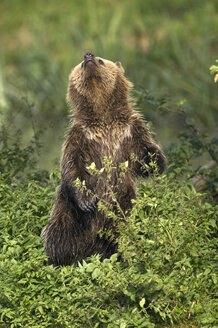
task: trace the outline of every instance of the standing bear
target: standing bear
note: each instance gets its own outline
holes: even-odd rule
[[[61,162],[61,171],[62,179],[51,214],[50,220],[44,229],[42,235],[46,253],[48,257],[48,263],[57,266],[69,265],[77,261],[97,253],[101,254],[101,259],[108,258],[117,251],[118,247],[115,236],[113,240],[103,235],[99,236],[99,230],[110,230],[117,234],[115,224],[111,218],[98,209],[97,203],[100,199],[104,204],[110,204],[115,211],[117,207],[124,213],[131,208],[131,200],[136,197],[136,184],[137,176],[146,176],[153,173],[154,167],[150,163],[155,161],[158,173],[162,173],[166,164],[166,160],[162,151],[152,138],[141,116],[132,108],[129,95],[132,85],[124,76],[124,70],[120,62],[115,63],[95,56],[91,53],[86,53],[82,62],[74,68],[69,78],[69,84],[67,97],[68,101],[74,105],[74,119],[63,147],[63,152]],[[112,163],[109,178],[105,168],[106,158]],[[85,184],[85,190],[78,187],[78,179]],[[97,173],[90,172],[90,167],[94,162]],[[121,174],[123,169],[122,163],[126,164],[125,174]]]

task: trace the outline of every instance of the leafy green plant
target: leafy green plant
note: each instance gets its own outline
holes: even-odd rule
[[[204,152],[209,149],[200,144],[199,149],[189,135],[182,134],[178,145],[171,146],[169,153],[169,170],[162,176],[139,181],[138,198],[134,201],[133,208],[128,215],[120,211],[112,212],[110,206],[103,204],[102,210],[106,211],[107,215],[113,218],[119,229],[119,252],[101,263],[98,255],[84,260],[76,266],[57,268],[47,266],[40,235],[49,218],[55,188],[59,182],[59,173],[55,169],[50,176],[42,174],[35,175],[31,158],[33,153],[32,148],[18,148],[13,164],[18,163],[19,173],[8,178],[7,162],[3,160],[0,178],[0,206],[1,210],[0,233],[0,303],[1,323],[3,327],[118,327],[167,327],[177,325],[187,327],[193,324],[197,327],[214,327],[217,313],[215,297],[217,280],[215,272],[216,266],[217,226],[216,222],[218,207],[214,205],[206,194],[197,194],[190,181],[190,176],[195,172],[189,164],[193,157],[200,151]],[[109,175],[113,166],[110,160],[105,158],[105,169]],[[27,154],[26,163],[22,170],[20,164],[23,154]],[[125,174],[127,163],[123,163],[121,173]],[[5,158],[11,154],[11,148],[5,150]],[[188,146],[184,156],[185,141],[194,145]],[[89,168],[95,174],[96,168],[93,163]],[[195,139],[202,137],[194,134]]]
[[[149,90],[159,98],[169,93],[174,105],[182,98],[188,99],[202,132],[208,131],[211,136],[217,125],[217,85],[212,83],[208,70],[208,63],[215,60],[217,53],[217,0],[206,1],[200,0],[148,1],[141,0],[129,1],[124,0],[116,1],[83,0],[79,2],[63,0],[61,6],[59,2],[45,4],[43,0],[32,1],[30,5],[23,1],[13,2],[2,0],[0,5],[1,37],[2,46],[0,52],[0,110],[8,122],[13,121],[18,129],[23,131],[26,144],[31,140],[33,134],[32,127],[32,120],[37,129],[44,129],[44,139],[42,155],[40,159],[40,167],[51,169],[53,165],[52,160],[59,158],[61,146],[68,121],[67,117],[68,113],[65,99],[68,77],[72,68],[82,61],[85,52],[91,51],[100,56],[115,61],[121,61],[126,71],[126,75],[134,84],[137,90],[145,88]],[[164,125],[161,118],[153,110],[153,106],[147,102],[143,102],[139,105],[141,111],[149,121],[153,121],[164,146],[168,144],[182,127],[182,121],[178,120],[167,111],[163,111],[168,123]],[[34,104],[33,108],[27,104]]]
[[[214,81],[215,83],[218,82],[218,66],[216,65],[212,65],[210,68],[211,75],[212,74],[214,74]],[[218,60],[215,61],[218,63]]]

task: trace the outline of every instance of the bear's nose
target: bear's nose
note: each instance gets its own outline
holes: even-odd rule
[[[95,58],[94,57],[94,53],[93,55],[91,52],[89,52],[84,55],[84,59],[85,61],[91,59]]]

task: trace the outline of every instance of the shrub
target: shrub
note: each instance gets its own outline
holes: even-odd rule
[[[55,187],[59,180],[59,174],[55,171],[50,174],[37,171],[33,160],[34,148],[21,149],[16,142],[10,147],[4,147],[0,178],[0,202],[1,210],[0,233],[0,266],[1,280],[0,308],[2,327],[122,327],[163,327],[183,322],[186,328],[193,323],[200,327],[214,327],[216,312],[215,294],[217,282],[215,272],[216,248],[216,229],[217,207],[206,194],[197,194],[189,179],[194,173],[189,161],[201,152],[208,150],[200,135],[194,133],[193,125],[190,130],[180,135],[180,143],[172,146],[168,149],[169,169],[164,176],[151,178],[139,182],[137,199],[130,214],[123,219],[124,213],[114,213],[100,203],[98,207],[107,211],[108,216],[112,216],[116,222],[120,231],[119,242],[119,252],[101,263],[98,256],[94,256],[77,265],[58,268],[47,266],[40,235],[42,229],[48,221]],[[215,154],[213,142],[211,146]],[[14,168],[16,174],[11,174]]]

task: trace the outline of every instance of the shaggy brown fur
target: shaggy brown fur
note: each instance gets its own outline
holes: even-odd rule
[[[116,239],[112,242],[106,238],[98,236],[98,231],[103,228],[115,230],[113,222],[98,210],[96,203],[98,198],[107,203],[113,203],[112,192],[116,194],[116,198],[121,209],[125,213],[131,206],[131,199],[136,198],[136,179],[139,175],[146,176],[152,172],[152,166],[149,171],[143,169],[143,165],[151,163],[151,155],[156,162],[160,173],[164,170],[166,161],[163,153],[158,145],[153,141],[145,124],[138,113],[132,109],[129,97],[129,91],[132,85],[124,76],[124,71],[120,63],[116,63],[100,58],[89,53],[84,56],[84,61],[74,68],[69,78],[68,101],[74,103],[74,120],[66,140],[63,146],[63,153],[61,163],[62,182],[56,197],[56,201],[51,214],[51,218],[43,232],[43,237],[46,253],[49,259],[49,263],[56,265],[69,265],[76,261],[94,254],[100,253],[103,259],[111,256],[117,249]],[[87,168],[94,161],[98,170],[104,167],[103,159],[105,156],[110,157],[113,163],[110,182],[107,181],[105,172],[93,175]],[[78,178],[86,183],[86,188],[92,192],[88,195],[76,188],[74,181]],[[128,169],[121,182],[119,178],[120,170],[120,164],[128,161]],[[139,161],[133,160],[131,156],[133,152]]]

